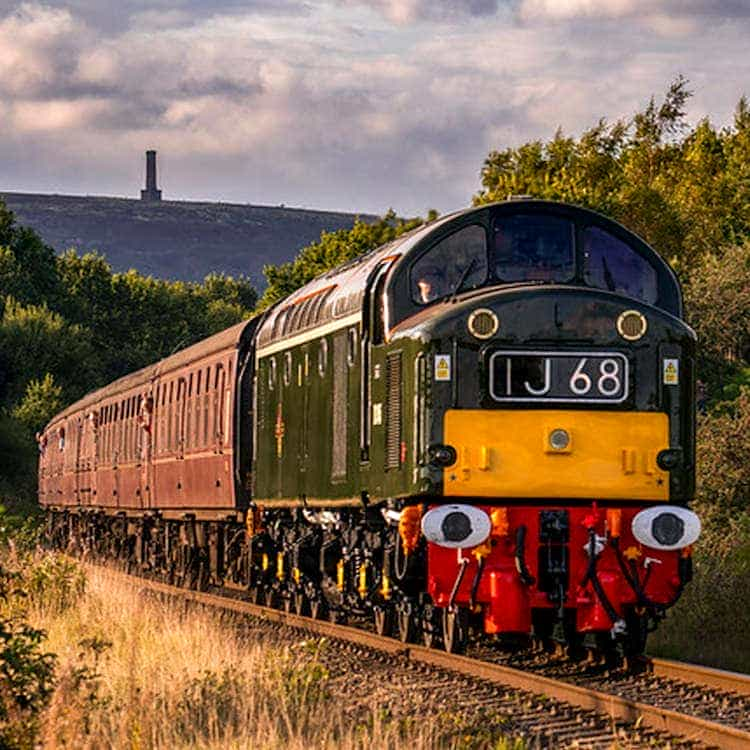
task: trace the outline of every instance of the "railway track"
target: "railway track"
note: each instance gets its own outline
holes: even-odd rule
[[[505,656],[490,648],[473,649],[465,657],[377,635],[360,628],[315,619],[251,603],[225,593],[203,592],[176,587],[152,579],[119,573],[150,592],[327,638],[345,648],[360,649],[363,654],[375,652],[430,675],[432,682],[464,678],[463,688],[454,695],[511,716],[523,735],[539,747],[612,747],[616,742],[625,747],[681,746],[750,749],[750,676],[654,658],[642,674],[587,668],[572,662],[552,662],[548,659]]]

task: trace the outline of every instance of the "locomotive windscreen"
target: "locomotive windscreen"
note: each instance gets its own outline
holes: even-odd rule
[[[542,281],[562,283],[572,280],[575,272],[575,235],[573,222],[565,218],[542,214],[515,214],[496,217],[492,228],[495,270],[495,277],[502,282]]]
[[[655,268],[629,245],[600,228],[591,226],[586,228],[584,236],[585,280],[588,285],[638,298],[649,304],[655,304],[658,297],[658,280]]]

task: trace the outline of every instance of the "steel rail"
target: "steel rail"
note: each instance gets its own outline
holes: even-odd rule
[[[655,676],[672,679],[745,695],[750,695],[750,675],[688,663],[654,657],[649,657],[648,662],[649,671]]]
[[[402,642],[357,628],[315,619],[216,594],[181,588],[150,579],[117,572],[121,576],[152,591],[226,611],[313,631],[318,635],[344,640],[392,654],[399,654],[416,664],[441,668],[508,687],[550,697],[577,707],[598,712],[618,721],[636,723],[709,746],[737,750],[747,750],[750,746],[750,732],[674,711],[626,699],[607,693],[506,666]],[[722,689],[730,689],[727,675],[734,674],[700,667],[691,671],[692,666],[653,658],[652,663],[655,673],[667,676],[666,671],[677,679],[699,682],[698,674],[719,673],[713,676],[718,680],[724,674]],[[679,677],[677,667],[684,667]]]

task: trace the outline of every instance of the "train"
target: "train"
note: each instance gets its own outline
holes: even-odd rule
[[[628,658],[643,653],[648,635],[679,597],[692,576],[691,550],[700,533],[700,520],[689,508],[695,485],[695,334],[684,320],[680,285],[668,264],[640,238],[608,217],[578,206],[523,197],[462,210],[429,222],[366,254],[319,276],[258,315],[87,395],[54,417],[39,435],[39,502],[46,511],[46,535],[53,546],[84,551],[181,586],[229,588],[253,601],[332,621],[367,621],[378,633],[457,652],[472,638]]]

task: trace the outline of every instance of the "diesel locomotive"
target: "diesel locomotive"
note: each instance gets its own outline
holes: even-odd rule
[[[47,510],[47,533],[53,545],[77,547],[184,586],[239,588],[254,600],[333,620],[370,618],[377,631],[457,651],[464,647],[469,631],[634,655],[644,650],[646,634],[680,595],[691,574],[691,547],[700,533],[700,520],[687,507],[694,493],[695,335],[682,318],[681,288],[666,262],[637,236],[602,215],[570,205],[521,198],[463,210],[432,222],[315,279],[259,315],[90,394],[55,417],[40,436],[39,500]]]

